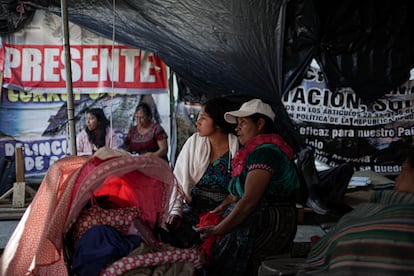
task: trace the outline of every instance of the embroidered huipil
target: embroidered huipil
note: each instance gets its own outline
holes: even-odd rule
[[[229,184],[229,192],[240,197],[244,194],[244,185],[248,172],[255,169],[263,169],[268,171],[272,174],[269,185],[265,192],[267,196],[282,194],[287,195],[299,187],[299,180],[295,168],[284,152],[277,146],[273,144],[263,144],[256,147],[247,157],[245,166],[240,174],[232,178]]]

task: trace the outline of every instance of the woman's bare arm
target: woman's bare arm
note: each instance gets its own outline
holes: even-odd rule
[[[256,169],[249,172],[246,179],[245,188],[245,192],[244,194],[237,203],[235,207],[229,215],[221,222],[215,226],[210,226],[199,228],[197,231],[201,234],[204,239],[212,235],[222,235],[227,233],[235,227],[244,221],[252,212],[256,206],[263,195],[267,187],[270,180],[271,175],[268,171],[260,169]]]

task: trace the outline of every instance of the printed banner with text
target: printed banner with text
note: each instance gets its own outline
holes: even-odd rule
[[[298,132],[304,137],[306,143],[315,149],[316,159],[331,166],[335,166],[341,163],[350,163],[359,171],[371,170],[386,175],[397,175],[400,170],[399,152],[413,144],[414,128],[414,82],[410,81],[369,105],[364,104],[350,88],[334,92],[326,88],[322,72],[318,69],[311,68],[302,83],[284,96],[283,101],[287,111],[297,127]]]
[[[23,150],[25,172],[26,176],[43,175],[54,161],[70,154],[69,128],[67,117],[66,94],[53,94],[49,93],[37,94],[3,88],[1,92],[0,105],[0,156],[14,156],[16,147],[21,146]],[[162,126],[170,134],[170,123],[169,94],[141,95],[120,95],[91,93],[93,94],[74,94],[74,101],[76,130],[77,134],[86,126],[85,111],[89,108],[102,108],[107,117],[111,119],[113,128],[121,144],[122,144],[128,130],[135,123],[133,114],[138,104],[143,100],[155,108],[154,117]]]
[[[159,57],[151,53],[125,46],[97,36],[73,24],[70,24],[70,44],[72,83],[74,93],[100,93],[110,91],[119,94],[142,94],[167,93],[166,66]],[[66,93],[65,51],[63,45],[60,23],[60,17],[43,11],[37,11],[31,23],[20,31],[6,36],[2,36],[2,45],[0,55],[0,69],[3,73],[3,87],[12,89],[43,93]]]

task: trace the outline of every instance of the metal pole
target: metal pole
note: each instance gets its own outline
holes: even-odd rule
[[[73,97],[72,77],[71,66],[70,42],[69,39],[69,28],[67,6],[67,0],[61,0],[62,26],[65,57],[65,63],[67,95],[67,110],[69,126],[70,147],[71,151],[70,151],[72,155],[77,155],[76,142],[76,133],[74,116]]]

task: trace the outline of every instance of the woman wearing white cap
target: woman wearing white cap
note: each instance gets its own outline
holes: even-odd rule
[[[228,188],[232,196],[236,196],[240,199],[235,203],[231,204],[227,211],[231,210],[220,223],[214,226],[201,227],[197,230],[204,239],[213,236],[223,236],[222,240],[214,244],[212,258],[208,270],[208,275],[256,275],[260,260],[267,255],[286,253],[293,240],[296,233],[297,225],[294,192],[299,186],[299,180],[294,165],[291,161],[293,153],[291,147],[276,133],[274,126],[275,115],[270,106],[259,99],[254,99],[243,104],[238,110],[225,113],[226,122],[237,123],[236,131],[239,141],[243,148],[237,151],[232,163],[233,167],[231,180]]]

